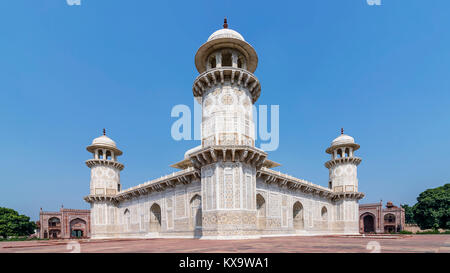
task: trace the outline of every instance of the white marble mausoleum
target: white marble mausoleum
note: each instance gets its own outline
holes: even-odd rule
[[[324,164],[329,170],[328,188],[273,170],[279,164],[269,160],[267,153],[255,147],[254,125],[252,107],[261,94],[261,85],[254,73],[258,63],[258,57],[253,47],[236,31],[229,29],[225,21],[224,28],[214,32],[198,50],[195,57],[195,65],[199,73],[192,87],[193,95],[202,106],[201,145],[186,152],[183,160],[171,165],[179,171],[128,189],[121,189],[120,173],[124,167],[117,158],[123,154],[114,141],[104,134],[94,140],[87,149],[94,156],[85,163],[91,170],[90,194],[84,198],[91,206],[91,238],[126,238],[177,237],[211,239],[234,239],[257,238],[265,236],[324,235],[335,234],[359,234],[359,201],[365,194],[358,192],[357,166],[362,160],[354,155],[359,146],[352,137],[341,133],[326,150],[331,159]]]

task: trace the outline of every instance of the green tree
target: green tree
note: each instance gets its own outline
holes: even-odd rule
[[[413,207],[412,207],[407,204],[404,204],[400,206],[405,209],[405,223],[408,224],[416,224],[415,219],[414,221],[414,216]]]
[[[440,228],[445,229],[450,229],[450,184],[446,184],[444,185],[433,189],[429,189],[421,193],[417,199],[418,202],[413,206],[413,212],[415,221],[421,229],[436,229]]]
[[[24,215],[19,215],[18,211],[8,208],[0,207],[0,235],[4,238],[11,236],[26,236],[34,233],[34,230],[36,227],[35,223],[30,221],[30,218]]]

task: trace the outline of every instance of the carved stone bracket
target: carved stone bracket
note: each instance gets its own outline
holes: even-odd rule
[[[109,160],[103,159],[90,159],[85,162],[88,167],[91,168],[97,165],[110,166],[114,167],[120,170],[120,171],[124,169],[124,165],[123,164],[116,161]]]
[[[196,168],[200,168],[203,166],[220,161],[242,162],[256,167],[257,169],[261,167],[267,157],[267,153],[254,147],[242,145],[216,145],[203,148],[189,155],[189,157],[192,163]]]
[[[362,160],[361,158],[355,157],[345,157],[341,158],[338,158],[325,162],[325,167],[329,168],[340,164],[343,163],[352,163],[356,165],[356,166],[360,164]]]
[[[221,67],[208,70],[199,75],[195,80],[192,88],[194,97],[202,97],[203,93],[209,88],[214,85],[220,84],[224,83],[225,79],[229,79],[231,83],[240,86],[247,88],[252,96],[252,103],[255,103],[259,97],[261,92],[261,86],[258,79],[251,73],[247,70],[241,68],[231,67]],[[220,77],[220,83],[216,80]]]

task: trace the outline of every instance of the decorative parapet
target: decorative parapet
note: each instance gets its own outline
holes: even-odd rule
[[[114,195],[89,195],[83,198],[86,202],[107,201],[117,204],[118,202],[154,192],[160,192],[180,184],[187,184],[191,183],[193,179],[200,179],[200,174],[198,169],[191,167],[165,176],[130,188],[122,191]],[[363,198],[365,194],[358,192],[334,192],[329,189],[319,185],[314,184],[308,181],[301,179],[279,172],[270,169],[266,167],[260,167],[257,173],[257,177],[262,177],[264,182],[268,184],[276,184],[280,187],[285,187],[291,190],[298,190],[307,193],[320,196],[335,201],[344,198],[359,199]],[[245,163],[252,160],[258,152],[260,156],[266,154],[255,148],[245,147],[250,148],[246,154],[235,154],[235,159],[242,158]],[[207,147],[191,155],[197,157],[197,153],[207,160],[202,153],[211,152],[211,147]],[[249,150],[255,151],[255,155],[249,155]],[[229,149],[231,147],[220,147]]]
[[[194,97],[202,97],[205,91],[210,87],[218,84],[222,84],[226,81],[230,81],[232,85],[233,84],[247,88],[252,96],[252,103],[255,103],[259,97],[261,92],[261,86],[258,79],[250,72],[246,70],[241,68],[231,67],[220,67],[208,70],[200,74],[195,80],[192,88]]]
[[[383,205],[379,202],[377,203],[370,203],[362,204],[358,205],[361,207],[359,208],[363,207],[365,208],[368,207],[366,208],[373,207],[378,207]]]
[[[60,215],[61,213],[59,210],[58,212],[52,211],[40,211],[40,215]]]
[[[263,167],[257,172],[257,177],[262,177],[264,182],[268,184],[275,184],[281,187],[285,187],[291,190],[298,190],[302,192],[317,195],[334,201],[338,200],[342,198],[349,198],[360,199],[364,197],[364,193],[354,192],[344,192],[336,193],[329,189],[325,187],[318,185],[312,183],[305,180],[301,179]]]
[[[356,166],[360,164],[362,160],[361,158],[357,157],[341,157],[343,158],[338,158],[325,162],[325,167],[329,168],[340,164],[343,163],[352,163],[356,165]]]
[[[115,203],[135,197],[148,194],[154,192],[159,192],[164,190],[169,187],[174,188],[178,184],[187,184],[191,183],[193,179],[197,178],[200,179],[200,176],[197,170],[191,167],[181,171],[173,173],[157,179],[146,182],[122,191],[114,195],[89,195],[84,198],[85,202],[105,201],[109,201]]]
[[[120,171],[124,169],[124,165],[123,164],[116,161],[109,160],[103,159],[90,159],[85,162],[88,167],[91,168],[97,165],[110,166],[114,167],[120,170]]]
[[[64,208],[59,211],[64,212],[82,213],[88,213],[91,211],[88,209],[68,209]]]
[[[314,184],[308,181],[291,176],[283,173],[268,169],[264,167],[257,172],[257,177],[263,177],[265,183],[272,184],[272,183],[277,184],[282,187],[282,186],[286,186],[288,188],[292,190],[298,190],[309,193],[316,193],[322,196],[328,197],[334,193],[330,189]]]

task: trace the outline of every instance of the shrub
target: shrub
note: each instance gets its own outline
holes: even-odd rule
[[[427,231],[423,231],[421,232],[422,231],[417,231],[416,234],[440,234],[439,230],[431,230]]]
[[[30,237],[25,237],[21,236],[23,237],[17,237],[1,238],[0,236],[0,241],[25,241],[42,240],[49,240],[47,239],[43,239],[36,237],[28,238]]]

